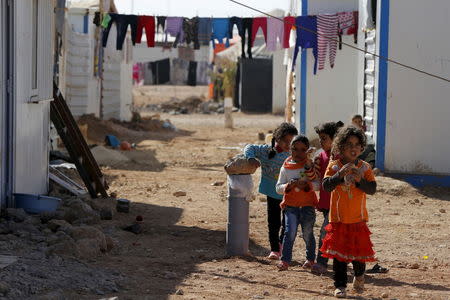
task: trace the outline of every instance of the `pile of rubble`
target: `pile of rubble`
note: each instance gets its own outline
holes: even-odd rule
[[[3,255],[0,259],[0,296],[14,299],[34,297],[68,297],[67,293],[82,294],[94,294],[101,295],[118,292],[123,278],[119,272],[92,267],[85,264],[82,260],[90,260],[109,252],[116,246],[114,228],[105,233],[100,220],[111,220],[115,213],[116,199],[97,199],[69,197],[62,200],[62,205],[56,212],[33,215],[29,215],[22,209],[8,208],[0,218],[0,253],[6,253],[15,255]]]
[[[223,101],[218,102],[211,100],[205,101],[198,97],[192,96],[182,100],[177,98],[173,98],[166,102],[159,104],[150,104],[146,106],[146,110],[167,113],[175,115],[178,114],[189,114],[194,113],[211,114],[216,113],[220,114],[224,112]]]

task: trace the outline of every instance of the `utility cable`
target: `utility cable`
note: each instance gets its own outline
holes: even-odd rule
[[[385,57],[379,55],[360,48],[344,42],[341,42],[334,38],[328,37],[310,29],[285,21],[285,20],[265,12],[258,9],[242,3],[235,0],[227,0],[229,1],[247,8],[260,13],[267,16],[277,19],[284,23],[288,24],[295,27],[295,28],[299,27],[301,29],[325,38],[332,41],[339,42],[344,45],[351,48],[364,53],[369,54],[397,65],[407,68],[434,78],[436,78],[450,83],[450,79],[434,74],[430,73],[414,67],[404,64],[389,58]]]

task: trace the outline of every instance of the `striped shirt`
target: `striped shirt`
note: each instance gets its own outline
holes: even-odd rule
[[[272,146],[266,145],[250,145],[252,144],[246,146],[244,150],[244,154],[246,158],[255,158],[259,160],[261,164],[261,179],[259,187],[259,192],[272,198],[281,200],[283,196],[276,192],[276,185],[279,176],[280,170],[284,162],[289,156],[289,152],[279,152],[270,160],[268,156]]]

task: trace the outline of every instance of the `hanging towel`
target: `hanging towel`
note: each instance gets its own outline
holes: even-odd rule
[[[297,31],[293,62],[292,66],[292,70],[294,70],[296,60],[299,51],[299,47],[302,47],[303,49],[312,48],[313,50],[313,55],[315,59],[314,68],[314,74],[316,74],[317,68],[317,37],[315,33],[317,32],[317,16],[301,16],[296,18],[296,23],[295,21]]]
[[[252,59],[252,46],[251,39],[253,24],[253,18],[244,18],[242,21],[242,33],[241,37],[242,47],[242,57],[245,58],[245,46],[246,38],[245,34],[247,31],[247,49],[248,57]]]
[[[331,69],[334,65],[336,53],[338,40],[338,14],[325,14],[317,16],[317,29],[318,35],[317,39],[318,47],[318,60],[319,70],[323,70],[325,66],[326,56],[328,48],[329,50],[329,58]]]
[[[136,43],[141,43],[143,31],[144,27],[145,29],[146,36],[147,40],[147,43],[148,47],[154,47],[155,45],[155,20],[153,16],[138,16],[138,21],[136,37]]]
[[[353,35],[354,37],[354,43],[357,43],[358,21],[358,11],[355,11],[351,12],[344,12],[338,13],[338,21],[339,21],[338,25],[339,29],[338,28],[339,36],[339,49],[342,49],[342,35]]]
[[[195,17],[190,19],[186,18],[183,21],[183,29],[185,40],[188,45],[189,45],[192,41],[194,45],[194,49],[198,50],[200,47],[198,36],[198,26],[199,18]]]
[[[151,64],[153,79],[154,84],[162,84],[166,83],[170,81],[170,59],[166,58],[168,59],[158,60],[160,61],[151,62]]]
[[[170,80],[172,84],[180,85],[184,85],[187,83],[189,66],[189,62],[185,60],[177,58],[173,59],[172,60],[172,67],[171,78]]]
[[[361,26],[363,31],[369,31],[374,29],[375,28],[373,20],[373,16],[374,12],[373,7],[374,6],[376,6],[376,2],[374,4],[372,0],[368,0],[366,1],[362,1],[362,11],[361,9],[362,17],[362,22]],[[375,7],[375,11],[376,11],[376,7]]]
[[[199,18],[198,29],[198,38],[201,45],[207,45],[211,42],[212,28],[212,22],[211,18]]]
[[[295,26],[296,22],[296,18],[292,16],[288,16],[284,18],[284,23],[283,42],[283,48],[290,48],[290,35],[291,31]]]
[[[213,43],[213,47],[215,47],[215,40],[218,40],[218,43],[223,43],[223,39],[227,40],[225,41],[226,47],[229,47],[229,18],[213,18],[212,21],[212,34],[211,39]]]
[[[271,51],[275,51],[278,49],[277,44],[278,44],[277,40],[279,40],[280,44],[282,44],[284,40],[283,41],[284,26],[284,22],[276,18],[267,18],[267,50]]]
[[[189,64],[188,75],[187,84],[191,86],[196,86],[197,84],[197,62],[195,61],[190,61]]]
[[[209,66],[208,62],[204,61],[199,61],[197,67],[197,74],[196,76],[197,80],[197,84],[202,85],[206,85],[209,83],[208,80]]]
[[[137,27],[138,19],[136,15],[122,15],[110,13],[111,20],[106,28],[104,29],[102,43],[103,41],[103,47],[107,47],[107,42],[110,30],[114,22],[116,24],[117,32],[116,50],[122,50],[123,45],[128,29],[129,24],[131,28],[131,37],[133,45],[135,45],[136,41]]]
[[[265,17],[258,17],[253,19],[252,32],[252,39],[251,43],[252,47],[253,47],[256,36],[259,29],[260,28],[262,29],[266,43],[267,41],[267,18]]]
[[[175,37],[175,40],[172,47],[176,48],[178,44],[179,43],[184,41],[183,24],[183,18],[181,17],[167,17],[166,22],[166,31],[165,29],[166,37],[166,43],[167,41],[167,35],[169,34],[174,37]]]

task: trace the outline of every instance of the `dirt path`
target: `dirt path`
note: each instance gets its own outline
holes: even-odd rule
[[[246,143],[257,142],[257,132],[266,132],[282,121],[281,117],[266,115],[250,115],[234,114],[236,129],[232,131],[223,129],[223,116],[209,115],[197,115],[161,116],[170,119],[175,126],[186,131],[186,135],[177,136],[172,139],[142,140],[134,154],[134,162],[120,169],[104,169],[110,180],[111,190],[117,193],[118,197],[130,199],[133,203],[129,214],[118,214],[113,221],[103,223],[105,230],[132,223],[137,214],[144,217],[144,233],[137,235],[123,231],[110,230],[117,244],[112,253],[98,259],[93,263],[99,267],[115,268],[127,277],[120,293],[109,296],[117,296],[121,299],[332,299],[333,283],[331,273],[320,277],[303,270],[300,265],[304,260],[304,242],[299,237],[294,247],[294,259],[296,263],[288,272],[277,272],[274,262],[267,260],[268,249],[266,217],[266,204],[259,193],[250,205],[251,258],[227,258],[225,254],[225,233],[227,222],[226,177],[222,167],[228,157],[235,155],[239,151],[219,149],[219,147],[241,147]],[[448,231],[450,223],[450,190],[435,188],[418,191],[401,182],[388,178],[378,177],[380,192],[368,199],[368,205],[373,242],[382,265],[390,268],[389,273],[367,275],[366,291],[363,299],[450,299],[450,244]],[[172,196],[175,191],[184,191],[188,195],[181,197]],[[322,219],[318,214],[315,230],[319,230]],[[211,186],[216,181],[226,182],[223,186]],[[356,299],[357,295],[351,292],[348,297]],[[259,175],[254,179],[257,187]]]

